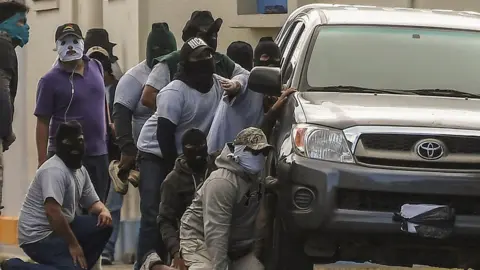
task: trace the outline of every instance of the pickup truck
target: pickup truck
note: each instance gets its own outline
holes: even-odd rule
[[[479,267],[480,263],[480,135],[480,14],[473,12],[319,4],[302,6],[291,14],[276,38],[282,53],[282,68],[261,67],[253,68],[249,81],[250,90],[277,97],[284,86],[299,90],[289,97],[269,139],[276,149],[268,158],[266,174],[278,178],[278,185],[268,198],[269,220],[263,260],[268,270],[312,269],[313,264],[343,260],[405,266],[420,264],[442,267]],[[402,212],[409,207],[445,209],[451,215],[442,223],[419,222]],[[434,236],[438,229],[450,232],[440,237]]]

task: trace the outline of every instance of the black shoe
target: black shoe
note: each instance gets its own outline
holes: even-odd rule
[[[2,260],[4,261],[0,262],[0,270],[5,270],[9,269],[7,267],[7,260]]]
[[[101,257],[101,261],[102,265],[107,265],[105,266],[112,265],[113,265],[113,261],[110,257],[102,255]]]

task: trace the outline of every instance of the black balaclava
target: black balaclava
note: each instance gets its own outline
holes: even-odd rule
[[[249,71],[253,68],[253,49],[251,45],[243,41],[236,41],[231,43],[227,49],[227,56],[245,69]]]
[[[223,20],[219,18],[214,20],[212,15],[210,11],[194,11],[191,16],[190,20],[186,24],[182,32],[182,38],[184,42],[194,37],[199,37],[203,39],[215,52],[217,48],[217,43],[218,33],[223,23]]]
[[[254,52],[254,62],[255,66],[263,66],[280,67],[281,55],[280,50],[278,46],[271,37],[264,37],[260,39],[260,40]]]
[[[98,60],[102,65],[104,72],[113,76],[112,64],[110,61],[109,57],[99,52],[94,52],[89,55],[90,59],[91,58]]]
[[[113,54],[113,47],[117,45],[114,43],[110,42],[108,33],[105,29],[101,28],[93,28],[88,30],[85,36],[84,43],[84,53],[86,53],[90,48],[94,46],[98,46],[103,48],[108,52],[111,63],[118,61],[118,57]]]
[[[56,141],[56,154],[65,164],[68,168],[73,169],[77,169],[81,168],[82,164],[82,160],[84,155],[85,149],[82,127],[78,121],[68,121],[70,122],[60,124],[56,132],[55,143]]]
[[[207,54],[212,54],[214,51],[202,39],[194,37],[185,42],[180,51],[180,58],[179,69],[174,78],[181,81],[200,92],[205,93],[209,92],[213,85],[213,76],[215,69],[215,62],[213,56],[206,59],[201,59],[201,56]],[[196,55],[202,60],[192,61],[190,58]]]
[[[158,57],[165,55],[177,50],[176,40],[173,34],[169,29],[168,23],[154,23],[148,37],[147,42],[146,55],[146,59],[147,65],[151,68],[153,68],[153,60]]]
[[[280,67],[281,55],[280,50],[278,46],[271,37],[262,37],[259,42],[255,49],[254,56],[254,62],[255,66],[261,66]],[[264,112],[267,113],[277,100],[277,98],[272,96],[265,95],[264,97],[263,104]]]
[[[206,170],[208,159],[208,152],[206,136],[203,132],[198,129],[191,129],[186,131],[182,137],[182,143],[183,153],[185,157],[187,163],[194,173],[202,173]]]

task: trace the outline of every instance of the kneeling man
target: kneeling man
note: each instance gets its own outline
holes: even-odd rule
[[[250,127],[241,131],[236,137],[233,144],[227,144],[216,161],[217,170],[210,174],[196,193],[192,203],[187,209],[181,220],[180,235],[180,254],[190,270],[210,269],[217,270],[245,270],[260,270],[264,268],[254,255],[253,251],[256,238],[255,233],[255,223],[260,207],[260,201],[264,190],[260,175],[264,167],[266,157],[272,146],[268,144],[265,134],[259,129]]]
[[[56,154],[45,162],[37,171],[34,179],[30,186],[19,217],[18,232],[20,246],[30,258],[49,269],[91,269],[100,256],[112,231],[110,213],[101,201],[95,191],[86,169],[82,165],[82,160],[85,148],[83,134],[81,126],[77,121],[59,124],[56,136]],[[18,259],[13,259],[2,263],[2,269],[36,269],[37,265],[26,263]],[[75,216],[81,208],[89,209],[90,216]]]

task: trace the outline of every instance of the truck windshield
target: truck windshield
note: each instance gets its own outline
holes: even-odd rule
[[[422,88],[426,90],[437,89],[448,89],[480,96],[480,32],[411,27],[373,26],[322,26],[318,34],[309,60],[306,79],[312,91],[322,91],[322,89],[329,89],[333,86],[351,86],[371,89],[414,90],[417,94],[436,95],[434,91],[420,93]]]

